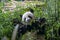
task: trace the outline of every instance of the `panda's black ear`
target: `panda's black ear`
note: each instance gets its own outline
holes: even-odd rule
[[[22,18],[22,15],[19,16]]]

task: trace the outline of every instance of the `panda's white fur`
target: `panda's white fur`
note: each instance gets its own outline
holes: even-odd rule
[[[29,11],[25,13],[22,15],[22,22],[26,22],[26,23],[29,23],[31,21],[31,18],[30,17],[32,17],[32,19],[34,19],[34,16],[33,13]],[[29,16],[30,16],[30,17]]]

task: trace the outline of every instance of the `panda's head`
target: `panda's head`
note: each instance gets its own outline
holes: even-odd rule
[[[28,23],[31,21],[32,17],[31,16],[27,16],[29,17],[25,18],[25,22],[29,22]],[[22,15],[19,16],[22,18]]]

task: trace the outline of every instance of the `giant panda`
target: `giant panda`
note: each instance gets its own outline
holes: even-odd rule
[[[41,29],[40,26],[41,25],[46,22],[46,19],[44,18],[40,18],[34,19],[34,14],[32,13],[34,13],[33,9],[30,8],[30,11],[27,12],[22,15],[19,16],[22,18],[22,21],[20,21],[16,18],[17,19],[13,19],[13,23],[15,27],[18,23],[19,25],[17,36],[17,39],[18,40],[19,37],[20,39],[21,35],[24,35],[27,31],[31,32],[31,30],[40,30],[36,32],[38,33],[36,34],[44,34],[45,26],[44,28],[45,24]],[[32,19],[36,21],[32,21],[30,26],[28,23],[32,20]],[[23,23],[26,22],[27,24],[27,25]]]
[[[26,24],[27,22],[27,24],[31,22],[32,19],[34,19],[34,10],[30,8],[29,7],[29,11],[25,12],[22,16],[22,22]]]

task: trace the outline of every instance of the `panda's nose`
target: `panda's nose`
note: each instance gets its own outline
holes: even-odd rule
[[[32,20],[29,18],[27,18],[26,21],[28,23]]]

